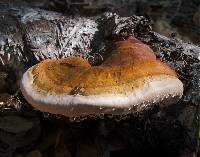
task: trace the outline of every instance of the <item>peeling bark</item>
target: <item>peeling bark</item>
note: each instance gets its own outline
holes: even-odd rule
[[[107,57],[106,50],[114,40],[124,39],[133,34],[137,38],[151,47],[159,59],[173,67],[177,72],[184,85],[184,96],[179,102],[168,109],[164,110],[159,110],[159,112],[153,114],[150,118],[151,122],[151,127],[155,130],[152,132],[148,130],[153,136],[157,137],[159,131],[159,139],[166,145],[172,144],[172,148],[187,148],[193,151],[196,140],[196,132],[199,115],[200,97],[200,47],[191,43],[187,43],[175,37],[168,38],[157,33],[152,30],[149,20],[140,16],[122,17],[113,13],[107,13],[101,16],[93,17],[75,17],[65,16],[60,13],[46,11],[35,8],[31,8],[28,6],[19,6],[0,2],[0,67],[1,71],[6,71],[20,78],[25,69],[42,60],[49,58],[60,58],[72,55],[78,55],[87,58],[94,57],[94,65],[96,61],[95,54],[100,54],[103,58]],[[122,137],[131,143],[130,137],[123,133]],[[133,127],[128,127],[123,125],[122,132],[127,130]],[[150,135],[146,135],[144,131],[147,141],[151,143]],[[188,135],[188,140],[181,139]],[[170,131],[170,142],[167,135]],[[180,136],[178,131],[182,131]],[[132,138],[137,141],[136,137]]]

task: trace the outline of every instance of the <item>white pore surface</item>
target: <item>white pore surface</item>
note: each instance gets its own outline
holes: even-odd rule
[[[47,108],[44,110],[48,110],[48,107],[55,106],[63,108],[69,108],[70,106],[74,108],[81,106],[86,108],[90,106],[94,107],[98,107],[103,106],[107,108],[122,108],[139,107],[150,105],[156,103],[158,103],[163,100],[166,100],[168,106],[170,103],[174,103],[174,97],[177,101],[182,96],[183,92],[183,86],[182,82],[175,77],[164,75],[155,77],[147,78],[146,83],[138,89],[133,90],[133,92],[128,95],[105,94],[97,95],[86,96],[76,95],[66,95],[68,94],[57,95],[50,93],[45,92],[40,89],[37,89],[37,86],[33,85],[34,80],[31,72],[32,67],[24,74],[22,80],[21,85],[21,89],[23,94],[29,103],[34,106],[35,103],[37,107],[43,105],[41,108]],[[40,110],[40,107],[36,109]]]

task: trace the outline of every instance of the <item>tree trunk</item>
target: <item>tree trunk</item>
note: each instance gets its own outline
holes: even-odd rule
[[[39,61],[50,58],[60,58],[73,55],[77,55],[89,59],[93,58],[93,65],[100,64],[96,54],[100,55],[104,58],[110,54],[105,53],[108,48],[113,41],[126,38],[132,34],[137,38],[151,47],[159,59],[173,67],[177,72],[184,85],[184,97],[176,104],[167,109],[156,111],[147,117],[150,122],[149,126],[139,129],[146,129],[138,138],[134,137],[131,138],[121,133],[118,134],[123,140],[128,142],[133,150],[137,148],[136,143],[143,139],[144,133],[146,139],[144,141],[157,147],[159,142],[170,149],[174,149],[179,152],[180,150],[187,149],[194,152],[196,140],[196,132],[198,125],[200,94],[200,47],[190,43],[186,43],[175,37],[168,38],[152,31],[150,21],[140,16],[121,17],[113,13],[105,13],[104,15],[93,17],[79,17],[66,16],[60,13],[42,10],[36,8],[32,8],[27,5],[20,5],[4,2],[0,2],[0,71],[5,71],[12,77],[17,76],[18,81],[25,70]],[[122,128],[117,128],[119,132],[126,132],[128,128],[137,129],[138,125],[132,128],[131,123],[127,126],[122,123]],[[15,86],[16,82],[8,85]],[[140,117],[136,122],[141,122]],[[131,117],[127,122],[131,122]],[[147,125],[146,122],[141,124]],[[137,141],[130,141],[133,139]],[[88,127],[94,127],[92,125]],[[152,129],[151,131],[147,129]]]

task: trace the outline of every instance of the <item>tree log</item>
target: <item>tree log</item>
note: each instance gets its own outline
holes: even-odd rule
[[[66,16],[60,13],[42,10],[37,8],[32,8],[26,5],[20,6],[12,4],[12,3],[0,2],[0,70],[8,72],[11,77],[17,76],[19,80],[25,70],[39,61],[49,58],[60,58],[73,55],[76,56],[81,56],[88,59],[94,58],[93,63],[94,65],[98,63],[98,59],[95,58],[96,54],[100,55],[104,58],[110,55],[105,53],[109,46],[113,41],[126,38],[131,35],[134,36],[151,47],[159,59],[173,67],[177,72],[184,85],[184,96],[179,102],[168,109],[159,111],[150,116],[151,124],[156,131],[151,133],[157,136],[156,132],[160,130],[159,137],[166,145],[168,141],[169,143],[166,133],[172,132],[176,137],[171,137],[170,141],[173,147],[179,146],[190,149],[194,151],[196,139],[196,132],[198,125],[198,121],[200,101],[200,47],[197,46],[191,43],[187,43],[175,37],[168,38],[153,31],[150,24],[150,21],[141,16],[120,17],[119,15],[112,13],[106,13],[100,16],[90,17],[80,17]],[[181,130],[183,135],[188,136],[190,140],[185,140],[181,139],[181,136],[177,136],[177,128]],[[161,122],[170,128],[162,128]],[[123,137],[128,141],[128,137]],[[9,86],[15,85],[14,83]]]

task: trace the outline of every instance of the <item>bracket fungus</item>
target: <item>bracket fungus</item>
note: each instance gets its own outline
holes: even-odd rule
[[[98,66],[91,66],[88,61],[79,57],[69,57],[57,60],[45,60],[27,70],[22,78],[21,85],[22,92],[27,101],[34,107],[39,110],[56,114],[60,114],[69,117],[74,117],[105,114],[119,115],[126,114],[143,110],[154,105],[165,106],[175,103],[180,99],[183,93],[183,83],[178,79],[175,71],[165,64],[158,60],[150,48],[133,37],[129,37],[127,40],[115,42],[112,47],[111,52],[102,64]]]

